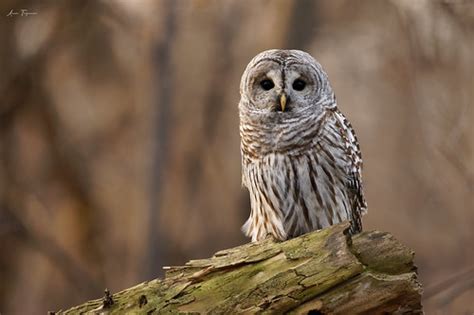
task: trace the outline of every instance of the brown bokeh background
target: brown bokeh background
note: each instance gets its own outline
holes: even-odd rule
[[[187,259],[207,257],[217,250],[248,242],[239,230],[249,213],[248,193],[240,185],[240,159],[237,108],[240,76],[249,60],[260,51],[271,48],[296,48],[308,51],[318,59],[329,74],[341,110],[349,117],[358,134],[365,162],[364,181],[370,211],[364,218],[365,229],[387,230],[416,251],[416,260],[425,290],[424,305],[427,314],[472,314],[474,310],[474,196],[474,129],[474,1],[462,0],[325,1],[177,0],[27,1],[1,0],[0,14],[0,314],[37,314],[68,307],[88,299],[100,297],[106,287],[114,292],[161,275],[162,265],[183,264]],[[23,9],[37,14],[8,16],[9,12]]]

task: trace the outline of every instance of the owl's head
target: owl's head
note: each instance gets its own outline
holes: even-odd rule
[[[251,60],[243,74],[240,87],[241,99],[240,105],[242,110],[256,114],[268,114],[272,116],[291,117],[298,113],[310,111],[321,111],[324,106],[333,106],[335,102],[333,93],[326,74],[319,63],[308,53],[298,50],[282,50],[274,49],[262,52]]]

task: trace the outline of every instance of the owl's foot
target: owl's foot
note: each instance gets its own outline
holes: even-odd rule
[[[271,240],[273,242],[278,243],[283,241],[279,239],[272,234],[271,233],[267,233],[264,239],[265,240]]]

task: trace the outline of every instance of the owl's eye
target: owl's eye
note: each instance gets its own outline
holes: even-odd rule
[[[293,83],[292,88],[293,86],[293,89],[297,91],[301,91],[305,88],[306,84],[306,82],[300,79],[296,79]]]
[[[273,81],[269,79],[265,79],[260,82],[261,87],[265,90],[267,91],[272,89],[274,86],[274,85]]]

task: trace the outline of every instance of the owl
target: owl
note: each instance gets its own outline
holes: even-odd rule
[[[254,242],[270,236],[277,240],[286,240],[314,230],[321,229],[346,220],[351,222],[349,233],[354,234],[362,230],[361,217],[366,211],[367,207],[363,192],[361,175],[362,161],[359,145],[354,131],[349,122],[337,107],[336,99],[325,72],[317,61],[308,53],[297,50],[268,50],[259,54],[251,60],[242,76],[240,88],[241,97],[239,105],[242,169],[242,183],[250,192],[251,214],[241,230]]]

